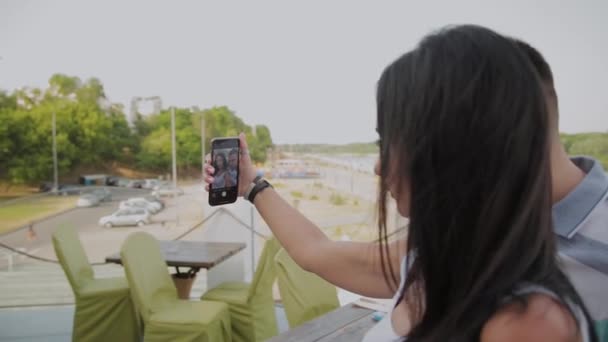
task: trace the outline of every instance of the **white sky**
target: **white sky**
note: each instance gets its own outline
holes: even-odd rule
[[[415,1],[219,1],[46,1],[2,0],[0,6],[0,88],[10,90],[24,86],[45,87],[51,74],[59,72],[84,78],[97,77],[101,80],[111,101],[125,103],[127,110],[130,97],[160,95],[165,106],[199,106],[228,105],[249,124],[267,124],[276,143],[305,143],[310,142],[340,143],[375,140],[375,84],[383,67],[410,48],[429,31],[448,24],[463,23],[481,24],[530,42],[544,54],[554,70],[561,109],[561,130],[567,132],[608,131],[608,98],[605,85],[608,78],[608,1]]]

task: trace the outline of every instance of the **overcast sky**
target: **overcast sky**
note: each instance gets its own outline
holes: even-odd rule
[[[542,51],[554,70],[561,109],[561,130],[567,132],[608,131],[608,1],[403,1],[193,1],[3,1],[0,6],[0,89],[11,90],[24,86],[44,87],[53,73],[63,73],[83,78],[96,77],[101,80],[111,101],[128,105],[131,96],[161,96],[165,106],[200,106],[227,105],[248,123],[268,125],[276,143],[301,143],[310,142],[340,143],[375,140],[375,117],[374,88],[381,71],[391,61],[414,46],[426,33],[447,24],[466,23],[481,24],[528,41]]]

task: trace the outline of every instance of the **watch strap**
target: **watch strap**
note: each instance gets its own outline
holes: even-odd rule
[[[258,194],[267,188],[272,188],[272,186],[269,182],[264,179],[260,179],[255,185],[247,198],[251,203],[254,203],[254,200],[257,195]]]
[[[243,196],[246,199],[248,199],[251,193],[251,192],[255,186],[262,178],[262,177],[258,175],[258,176],[255,177],[249,185],[246,191]]]

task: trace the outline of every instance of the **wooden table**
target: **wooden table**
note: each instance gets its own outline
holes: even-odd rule
[[[211,289],[223,282],[230,281],[244,281],[244,271],[243,256],[239,254],[247,245],[243,243],[207,242],[189,241],[159,241],[161,250],[168,266],[175,267],[176,273],[172,275],[176,285],[180,298],[185,299],[189,299],[191,288],[197,273],[202,268],[207,270],[207,289]],[[120,252],[106,257],[106,262],[122,264]],[[189,269],[185,272],[181,271],[179,267],[186,267]]]
[[[303,324],[271,339],[267,342],[306,341],[361,341],[369,329],[377,323],[372,318],[373,310],[356,306],[353,304],[349,304],[324,315],[316,319]]]

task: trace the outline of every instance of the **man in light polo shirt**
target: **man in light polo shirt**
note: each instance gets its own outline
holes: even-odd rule
[[[598,161],[588,157],[569,158],[559,138],[558,121],[558,103],[550,67],[539,52],[524,42],[516,41],[534,65],[544,84],[553,132],[551,147],[551,167],[553,187],[553,206],[554,228],[557,235],[559,252],[565,270],[584,301],[594,320],[608,320],[608,176]]]

